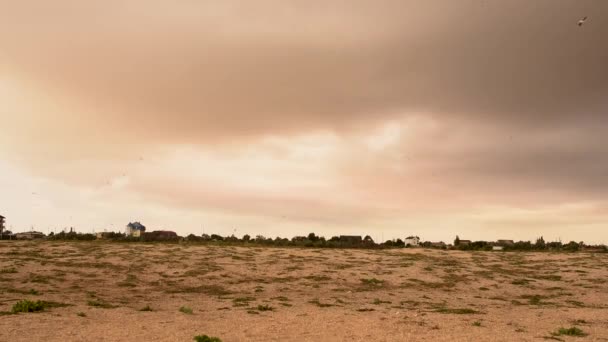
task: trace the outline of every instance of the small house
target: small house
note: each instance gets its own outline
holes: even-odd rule
[[[417,236],[407,236],[409,237],[405,238],[404,243],[405,247],[418,247],[420,243],[420,238]]]
[[[494,251],[501,251],[505,248],[502,246],[493,246],[492,249]]]
[[[146,227],[139,222],[135,222],[131,223],[131,221],[126,227],[126,228],[125,232],[126,236],[139,237],[146,231]]]
[[[26,240],[41,239],[45,237],[44,233],[35,231],[31,231],[27,232],[17,233],[14,235],[16,239],[21,240]]]

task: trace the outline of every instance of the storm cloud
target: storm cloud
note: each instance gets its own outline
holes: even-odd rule
[[[128,179],[120,189],[156,205],[190,211],[211,209],[237,216],[287,217],[303,224],[322,223],[336,227],[358,223],[382,226],[387,220],[426,219],[436,215],[467,215],[487,206],[507,206],[547,212],[547,208],[582,202],[601,209],[608,192],[608,88],[608,3],[601,1],[538,0],[494,1],[260,1],[245,3],[234,1],[81,1],[59,0],[52,3],[0,1],[0,116],[0,156],[27,174],[97,191],[120,177]],[[589,221],[607,215],[592,210]],[[576,24],[582,16],[590,18],[582,27]],[[459,225],[480,225],[460,218]],[[434,229],[430,218],[424,229]]]

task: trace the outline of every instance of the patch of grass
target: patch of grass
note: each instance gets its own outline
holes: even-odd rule
[[[386,304],[390,304],[393,302],[389,301],[383,301],[377,298],[373,301],[374,306],[375,305]]]
[[[144,312],[149,311],[153,311],[153,309],[149,306],[151,305],[146,305],[146,306],[138,310]]]
[[[330,277],[323,275],[310,275],[312,276],[308,276],[304,277],[305,279],[317,281],[326,281],[331,280],[331,277]]]
[[[544,300],[542,299],[547,299],[548,297],[540,295],[523,295],[519,298],[528,299],[530,305],[549,305],[554,303],[542,301]]]
[[[472,326],[481,327],[481,323],[480,321],[476,321],[472,323]]]
[[[537,279],[555,281],[559,281],[563,278],[559,275],[535,275],[537,276],[533,276],[533,278]]]
[[[489,288],[485,287],[480,287],[479,290],[482,291],[489,291]]]
[[[528,285],[530,282],[530,280],[526,279],[516,279],[511,282],[511,284],[516,285]]]
[[[481,312],[468,308],[439,308],[435,310],[435,312],[447,314],[478,314]]]
[[[255,301],[257,299],[254,297],[239,297],[233,299],[233,306],[238,307],[249,306],[249,302],[251,301]]]
[[[585,333],[584,334],[583,330],[577,327],[572,327],[568,328],[560,328],[555,332],[551,334],[554,336],[562,336],[560,335],[570,336],[583,337],[589,335]]]
[[[258,311],[274,311],[274,308],[266,304],[264,305],[258,305],[257,308]]]
[[[196,335],[198,336],[194,336],[193,340],[197,342],[222,342],[220,338],[216,337],[212,337],[205,335]]]
[[[108,309],[113,308],[117,308],[118,306],[105,302],[101,300],[90,300],[86,303],[90,306],[100,308]]]
[[[69,304],[58,303],[54,302],[44,301],[36,300],[38,301],[32,301],[24,299],[14,304],[12,308],[11,313],[15,314],[18,313],[25,313],[42,311],[46,309],[46,308],[63,307],[69,306]]]
[[[585,307],[585,304],[582,302],[574,300],[566,300],[566,303],[573,305],[577,307]]]
[[[79,312],[78,311],[77,316],[82,317],[86,317],[86,314],[83,312]]]
[[[179,308],[179,311],[185,314],[193,314],[193,312],[192,308],[185,306],[183,306]]]
[[[323,308],[326,307],[331,307],[335,305],[327,303],[322,303],[318,300],[320,299],[314,299],[310,301],[309,302],[309,303],[314,304],[319,307]]]
[[[356,310],[359,312],[368,312],[375,311],[375,309],[371,308],[360,308]]]
[[[362,283],[366,285],[381,286],[384,282],[384,280],[380,280],[375,278],[371,278],[369,279],[360,279]]]
[[[217,285],[202,285],[195,287],[173,288],[167,291],[169,293],[203,293],[209,295],[218,296],[228,295],[232,293],[221,286]]]
[[[0,274],[6,274],[13,273],[17,273],[17,270],[13,267],[9,268],[5,268],[0,270]]]

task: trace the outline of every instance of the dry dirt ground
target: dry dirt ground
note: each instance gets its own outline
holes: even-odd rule
[[[26,242],[2,241],[0,250],[0,341],[192,341],[195,335],[217,336],[224,341],[465,341],[608,340],[608,254],[572,253],[464,252],[415,249],[377,250],[348,250],[203,246],[199,245],[86,242]],[[40,300],[66,304],[36,313],[9,314],[13,305],[21,299]],[[579,327],[586,336],[576,337],[558,334],[559,328]]]

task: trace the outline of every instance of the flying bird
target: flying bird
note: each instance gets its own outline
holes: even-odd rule
[[[583,25],[587,19],[587,16],[584,17],[578,21],[577,25],[579,26],[579,27]]]

